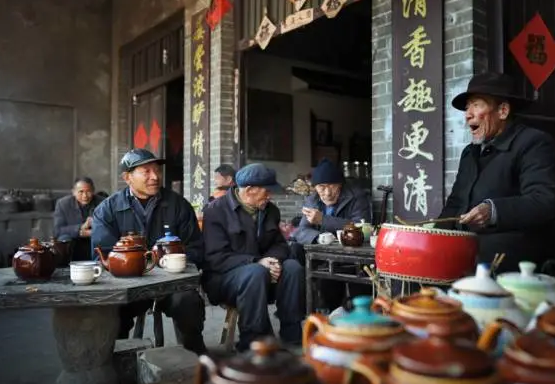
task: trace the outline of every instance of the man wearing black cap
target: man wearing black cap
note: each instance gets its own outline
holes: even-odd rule
[[[143,234],[146,238],[147,246],[150,250],[158,239],[164,236],[164,226],[168,226],[171,232],[178,235],[185,247],[187,254],[187,261],[194,263],[201,269],[204,252],[204,244],[194,211],[189,202],[175,192],[161,187],[162,175],[160,169],[165,160],[157,158],[149,151],[142,149],[133,149],[125,154],[121,160],[120,165],[122,176],[128,187],[116,192],[101,203],[94,212],[91,240],[93,247],[100,246],[104,254],[108,254],[119,239],[130,232]],[[178,341],[186,348],[198,354],[204,354],[206,350],[202,334],[205,315],[204,301],[200,296],[197,290],[193,287],[189,290],[177,293],[158,300],[156,304],[161,308],[166,315],[173,318]],[[121,307],[120,312],[121,321],[119,338],[127,338],[130,330],[133,326],[133,317],[143,313],[152,306],[152,301],[148,300],[129,304]]]
[[[316,243],[320,233],[329,232],[335,235],[337,230],[342,230],[345,225],[350,222],[356,223],[364,220],[370,224],[372,217],[372,211],[367,193],[359,188],[352,187],[345,185],[342,171],[332,162],[325,158],[313,169],[311,182],[317,192],[306,198],[302,211],[303,215],[298,229],[293,233],[292,253],[303,265],[305,261],[305,254],[303,245]],[[342,304],[345,298],[344,284],[330,281],[320,284],[319,289],[327,308],[333,310]],[[354,286],[350,286],[353,291],[357,290]]]
[[[460,221],[455,225],[442,224],[437,227],[471,230],[479,235],[479,262],[491,262],[496,253],[505,253],[506,257],[497,272],[516,271],[520,261],[528,260],[540,265],[553,255],[553,224],[555,220],[555,147],[550,135],[524,125],[514,118],[514,114],[531,103],[518,94],[513,79],[507,75],[494,73],[485,73],[472,77],[467,90],[454,98],[451,104],[457,109],[463,111],[472,136],[472,143],[465,147],[461,155],[457,177],[440,217],[460,217]]]
[[[202,278],[204,288],[211,302],[215,304],[223,303],[236,307],[239,313],[240,338],[236,348],[240,351],[247,349],[251,341],[261,336],[273,334],[267,307],[272,298],[276,299],[277,315],[280,321],[280,337],[284,343],[294,345],[301,344],[301,322],[304,317],[304,280],[303,268],[296,260],[288,259],[289,248],[279,228],[280,216],[279,209],[269,201],[271,193],[282,190],[276,180],[275,171],[261,164],[249,164],[238,171],[236,175],[236,186],[228,190],[225,196],[213,201],[204,211],[203,232],[206,246],[205,261]]]

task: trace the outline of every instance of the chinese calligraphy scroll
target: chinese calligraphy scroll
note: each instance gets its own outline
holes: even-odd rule
[[[210,88],[210,31],[205,18],[205,11],[192,15],[191,58],[191,112],[190,116],[191,138],[190,148],[191,202],[198,209],[202,208],[207,200],[210,193],[209,150],[209,126]]]
[[[408,220],[417,220],[435,217],[439,214],[443,205],[443,24],[443,3],[430,0],[394,0],[392,7],[393,51],[393,174],[394,214]]]

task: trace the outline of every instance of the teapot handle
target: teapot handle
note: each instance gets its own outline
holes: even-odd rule
[[[148,258],[148,256],[150,256],[150,260],[147,264],[143,273],[146,273],[152,270],[156,265],[158,261],[157,254],[151,251],[146,251],[143,256],[143,257]]]
[[[347,375],[352,376],[352,373],[357,373],[362,376],[371,384],[384,384],[387,376],[387,369],[379,365],[379,361],[377,361],[366,356],[361,356],[361,357],[352,362],[348,369],[352,372],[347,371],[345,373],[345,378]],[[349,383],[353,380],[344,378],[343,383]]]
[[[487,352],[492,350],[496,344],[500,334],[503,329],[508,329],[512,333],[515,338],[522,335],[522,331],[512,322],[502,318],[497,318],[494,322],[490,323],[486,326],[481,334],[479,339],[477,343],[477,348]]]
[[[392,306],[390,301],[383,297],[379,296],[374,299],[374,300],[371,306],[371,309],[375,312],[379,312],[380,309],[383,314],[388,314],[391,312],[391,308]]]
[[[305,353],[307,352],[308,344],[310,339],[317,331],[321,332],[327,322],[327,320],[325,316],[321,314],[311,314],[306,320],[303,329],[302,342],[303,352]]]
[[[199,356],[199,363],[197,366],[195,377],[195,384],[205,384],[209,383],[210,377],[217,374],[217,367],[214,361],[209,357],[205,355]]]

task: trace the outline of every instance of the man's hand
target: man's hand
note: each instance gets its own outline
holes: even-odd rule
[[[492,213],[490,204],[486,203],[481,203],[470,210],[468,213],[461,215],[459,223],[463,224],[472,225],[483,226],[487,225],[490,221]]]
[[[91,229],[85,229],[81,228],[79,232],[79,236],[82,237],[90,237],[91,235]]]
[[[317,209],[313,208],[302,207],[302,212],[306,217],[309,223],[315,225],[321,225],[323,216],[322,212]]]
[[[281,274],[281,266],[278,259],[271,257],[267,257],[258,261],[258,263],[262,265],[269,270],[270,274],[272,278],[272,282],[277,282]]]
[[[88,216],[90,217],[87,217],[86,221],[81,225],[81,229],[85,230],[88,229],[92,228],[92,217]]]

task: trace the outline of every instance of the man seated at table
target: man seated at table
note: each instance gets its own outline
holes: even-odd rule
[[[205,291],[213,304],[224,304],[236,307],[239,313],[239,326],[240,334],[237,350],[242,351],[247,349],[251,341],[261,336],[273,334],[268,311],[268,303],[275,297],[277,308],[277,316],[280,321],[280,338],[286,344],[297,345],[301,343],[301,322],[304,316],[304,276],[302,266],[295,260],[289,259],[289,248],[279,228],[280,218],[280,210],[269,201],[271,192],[281,189],[276,180],[275,171],[261,164],[250,164],[239,170],[236,176],[236,186],[228,190],[225,196],[213,201],[204,211],[204,226],[203,233],[206,247],[205,260],[202,278]]]
[[[102,202],[93,213],[92,245],[101,247],[104,254],[108,254],[120,237],[130,232],[141,233],[146,237],[147,246],[150,250],[158,239],[164,236],[164,225],[168,225],[171,232],[179,236],[185,247],[187,254],[187,261],[195,264],[200,268],[204,252],[204,243],[193,208],[188,201],[178,194],[161,186],[162,175],[161,166],[165,160],[157,158],[149,151],[142,149],[133,149],[124,155],[120,163],[123,178],[128,186],[112,195]],[[177,333],[178,342],[188,349],[198,354],[204,354],[206,350],[202,334],[205,316],[205,305],[196,288],[192,287],[188,290],[173,294],[157,300],[157,304],[168,317],[172,317]],[[152,300],[145,300],[121,306],[120,313],[121,321],[119,338],[127,338],[133,324],[133,318],[143,313],[152,306]]]
[[[324,159],[313,169],[311,182],[317,192],[308,196],[303,205],[302,212],[303,216],[298,228],[292,235],[291,249],[293,257],[298,260],[301,264],[305,265],[305,253],[303,245],[317,243],[318,237],[321,233],[330,232],[335,236],[337,230],[342,230],[345,225],[350,222],[359,222],[363,219],[370,224],[372,217],[370,199],[367,193],[359,188],[347,185],[340,169],[328,159]],[[345,296],[343,283],[327,281],[320,283],[319,290],[327,308],[331,310],[338,307],[343,303]],[[360,285],[356,286],[350,285],[351,294],[365,292],[365,286]]]

